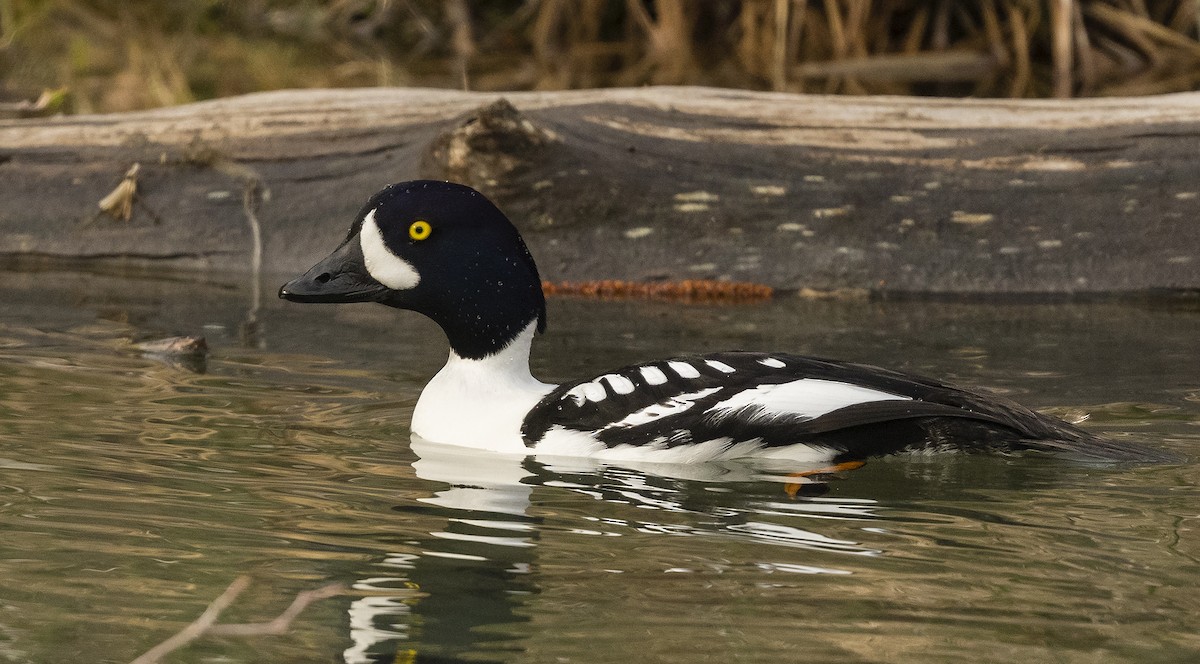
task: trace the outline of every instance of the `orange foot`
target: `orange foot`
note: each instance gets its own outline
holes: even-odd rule
[[[866,462],[857,460],[842,462],[830,467],[796,473],[791,473],[787,476],[806,479],[838,472],[855,470],[864,466]],[[801,490],[804,485],[809,483],[807,480],[794,483],[789,483],[785,484],[784,489],[790,498],[795,498]]]

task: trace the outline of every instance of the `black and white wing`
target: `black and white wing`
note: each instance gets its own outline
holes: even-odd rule
[[[717,441],[729,448],[741,444],[765,452],[799,444],[828,450],[833,460],[853,459],[930,446],[1025,448],[1045,448],[1066,451],[1084,448],[1098,439],[1075,427],[999,398],[986,397],[924,378],[864,365],[783,354],[731,352],[678,358],[625,367],[585,381],[559,385],[532,409],[523,422],[522,435],[530,447],[560,435],[588,436],[607,448],[626,446],[666,449]]]

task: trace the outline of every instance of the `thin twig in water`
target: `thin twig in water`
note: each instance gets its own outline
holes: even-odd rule
[[[206,633],[216,621],[222,611],[229,607],[240,593],[248,587],[251,579],[247,576],[241,576],[234,580],[220,596],[215,599],[197,619],[182,630],[137,658],[130,664],[155,664],[164,656],[186,645]]]
[[[251,233],[251,307],[246,321],[250,324],[256,324],[258,311],[261,303],[260,282],[262,263],[263,244],[261,226],[256,213],[263,199],[269,195],[258,175],[245,177],[243,196],[243,208]]]
[[[261,225],[257,216],[257,211],[262,203],[270,199],[271,193],[260,174],[252,168],[219,155],[208,156],[208,164],[214,169],[224,174],[241,180],[243,184],[243,209],[251,236],[250,256],[251,268],[251,303],[246,319],[241,328],[241,335],[244,343],[250,346],[257,346],[261,340],[258,315],[261,304],[261,286],[260,281],[263,251],[263,242]]]
[[[344,593],[345,587],[340,584],[330,584],[314,590],[300,592],[286,610],[273,620],[260,623],[215,624],[221,612],[230,606],[240,593],[248,587],[250,579],[247,575],[236,578],[225,591],[207,607],[200,617],[176,634],[131,662],[131,664],[156,664],[166,655],[205,635],[239,636],[278,635],[286,633],[295,619],[312,602]]]
[[[273,620],[259,623],[228,624],[212,626],[207,632],[214,635],[278,635],[286,633],[294,619],[310,604],[315,601],[335,596],[343,592],[344,588],[341,584],[330,584],[318,589],[300,592],[286,610]]]

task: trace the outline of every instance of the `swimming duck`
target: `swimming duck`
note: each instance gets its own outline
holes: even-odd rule
[[[533,378],[529,366],[531,341],[546,328],[546,308],[537,266],[517,229],[493,203],[469,186],[441,181],[413,181],[391,185],[369,198],[355,218],[344,241],[329,256],[280,289],[279,296],[290,301],[324,303],[374,302],[423,314],[441,326],[451,346],[448,362],[423,389],[412,416],[412,433],[425,440],[507,453],[593,457],[597,459],[683,463],[753,457],[808,464],[853,464],[875,455],[930,449],[995,450],[1037,450],[1095,459],[1130,460],[1154,458],[1150,451],[1102,439],[1072,425],[1001,398],[986,396],[919,376],[849,362],[778,353],[726,352],[649,361],[555,386]]]

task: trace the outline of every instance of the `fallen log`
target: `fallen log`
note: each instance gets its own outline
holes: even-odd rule
[[[647,88],[567,92],[493,94],[417,89],[308,90],[264,93],[140,113],[0,120],[0,256],[28,261],[67,259],[239,271],[251,269],[255,235],[260,235],[262,269],[282,273],[303,269],[338,242],[362,201],[385,183],[421,177],[454,179],[473,185],[494,198],[524,232],[546,279],[553,281],[722,279],[764,284],[779,289],[943,293],[1122,293],[1200,287],[1200,92],[1147,98],[1050,101],[806,96],[696,88]],[[100,200],[129,218],[101,211]]]

